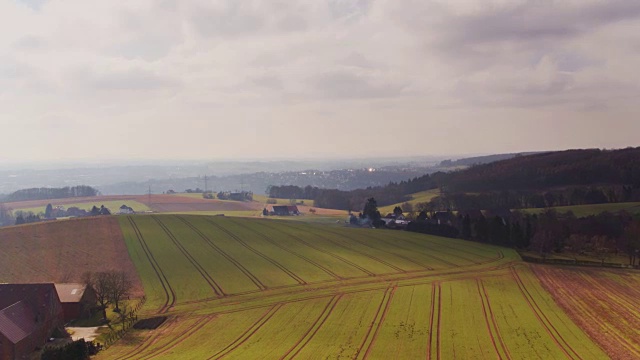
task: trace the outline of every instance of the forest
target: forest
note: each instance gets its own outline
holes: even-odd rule
[[[56,188],[51,188],[45,187],[24,189],[16,191],[0,199],[5,202],[14,202],[34,200],[57,199],[76,197],[89,197],[96,196],[100,193],[96,189],[90,186],[82,185],[77,186]]]

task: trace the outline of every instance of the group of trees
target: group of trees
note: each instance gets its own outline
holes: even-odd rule
[[[12,213],[11,209],[10,209],[5,205],[1,203],[0,204],[0,226],[6,226],[11,225],[15,223],[15,219]]]
[[[90,356],[98,354],[99,348],[92,342],[87,342],[82,338],[62,346],[52,347],[47,347],[42,351],[41,360],[86,360],[90,359]]]
[[[107,319],[107,315],[106,310],[109,305],[114,305],[114,312],[122,314],[122,316],[128,316],[131,312],[126,305],[122,305],[124,300],[127,299],[131,292],[133,284],[128,274],[122,271],[106,271],[93,273],[88,272],[83,275],[83,282],[94,290],[99,306],[105,320]]]
[[[6,196],[4,200],[6,202],[15,202],[33,200],[58,199],[76,197],[90,197],[99,195],[99,191],[92,187],[83,185],[78,186],[57,188],[32,188],[19,190]]]
[[[595,256],[603,261],[613,255],[628,254],[630,265],[640,265],[640,219],[635,219],[627,213],[621,212],[617,214],[607,213],[579,218],[570,213],[561,215],[550,208],[541,213],[532,215],[516,212],[500,215],[491,215],[489,211],[486,216],[479,212],[460,212],[457,216],[450,212],[444,213],[432,213],[431,217],[424,211],[419,214],[416,219],[407,226],[407,230],[449,237],[459,238],[521,249],[529,249],[545,256],[551,253],[560,253],[565,252]]]
[[[23,211],[19,210],[15,212],[15,225],[38,222],[40,221],[54,219],[61,217],[77,217],[92,216],[111,215],[111,211],[103,205],[99,207],[94,205],[90,211],[85,210],[77,207],[70,207],[66,210],[61,208],[55,208],[50,204],[48,204],[43,212],[36,214],[31,211]]]

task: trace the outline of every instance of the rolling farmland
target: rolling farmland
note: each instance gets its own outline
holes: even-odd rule
[[[463,241],[404,232],[332,227],[283,221],[177,215],[119,217],[129,252],[143,282],[147,299],[142,315],[150,317],[162,314],[170,318],[156,330],[132,330],[121,340],[100,355],[99,359],[293,359],[364,359],[414,358],[437,359],[513,359],[540,358],[599,359],[608,357],[566,314],[543,287],[528,266],[512,250]]]

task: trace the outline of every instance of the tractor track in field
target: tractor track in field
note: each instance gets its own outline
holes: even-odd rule
[[[485,319],[487,330],[490,336],[492,344],[494,348],[499,360],[504,359],[498,347],[496,342],[496,338],[497,338],[504,353],[506,359],[512,359],[508,351],[500,334],[499,328],[494,315],[489,301],[489,297],[485,287],[480,278],[477,278],[476,281],[478,291],[482,304],[482,309],[483,315]],[[491,325],[493,325],[493,331]]]
[[[164,354],[173,349],[182,343],[186,340],[192,335],[197,332],[205,326],[212,320],[217,316],[214,315],[210,315],[204,317],[193,324],[191,328],[190,328],[178,337],[158,348],[149,354],[145,354],[137,360],[146,360],[151,359]]]
[[[573,359],[582,359],[575,350],[567,342],[548,319],[537,304],[533,297],[526,288],[522,280],[514,267],[511,267],[510,271],[514,280],[515,280],[520,291],[534,314],[546,331],[556,344],[567,357]],[[573,353],[573,357],[569,352]]]
[[[466,262],[472,263],[477,265],[483,263],[457,254],[457,250],[448,247],[440,244],[413,241],[413,239],[407,239],[406,241],[410,242],[416,245],[420,245],[424,247],[433,252],[437,252],[445,254],[454,258],[460,259]],[[459,266],[458,264],[454,266]],[[441,249],[446,248],[448,249]]]
[[[480,257],[486,259],[482,261],[477,261],[464,257],[457,255],[451,255],[458,258],[459,258],[477,265],[495,261],[504,258],[504,253],[500,250],[497,251],[498,257],[496,258],[491,257],[474,253],[467,250],[457,248],[449,245],[437,243],[433,243],[432,246],[438,246],[447,248],[456,252],[462,252]],[[421,242],[413,239],[405,239],[401,241],[406,241],[416,245],[425,245],[425,242]],[[456,264],[448,263],[449,265],[456,266],[460,266]],[[477,247],[472,244],[466,245],[472,247]],[[437,260],[444,261],[443,259],[436,258]],[[427,245],[432,251],[434,247],[430,247]]]
[[[176,304],[176,295],[164,272],[155,258],[135,221],[130,215],[127,218],[133,229],[140,244],[156,275],[160,281],[162,287],[165,294],[165,302],[162,307],[158,311],[158,313],[166,313]]]
[[[414,249],[416,248],[410,248],[403,246],[399,243],[395,243],[388,239],[383,239],[377,236],[376,239],[389,245],[399,248],[403,249],[410,252],[417,252],[429,258],[436,260],[445,264],[452,267],[460,267],[460,264],[455,264],[426,252],[419,250]],[[416,243],[411,242],[412,244],[417,245]],[[403,240],[404,242],[408,242],[407,240]]]
[[[182,244],[161,220],[156,217],[157,216],[152,216],[152,219],[155,220],[160,227],[180,251],[195,268],[198,272],[209,285],[216,295],[217,296],[225,296],[226,294],[222,288],[186,248]]]
[[[430,360],[433,358],[433,354],[435,351],[435,358],[440,360],[440,339],[441,297],[441,284],[439,280],[432,283],[432,290],[431,305],[429,325],[429,336],[426,354],[426,359]]]
[[[325,230],[325,231],[351,240],[359,243],[362,245],[378,251],[393,255],[406,261],[414,264],[426,269],[430,270],[434,270],[432,267],[424,265],[410,258],[400,254],[386,250],[377,248],[366,242],[355,238],[334,232],[329,230]]]
[[[375,344],[376,339],[389,311],[392,300],[396,290],[397,290],[397,285],[388,288],[383,297],[376,314],[364,338],[362,343],[356,353],[355,358],[357,359],[364,349],[363,359],[369,358],[368,357]],[[374,325],[375,327],[375,331],[373,331]],[[369,345],[366,345],[368,341]]]
[[[398,287],[410,286],[428,284],[442,280],[437,280],[441,276],[447,276],[452,278],[445,281],[463,280],[472,278],[475,279],[478,275],[506,269],[513,264],[507,263],[481,269],[476,269],[471,272],[467,270],[456,271],[443,274],[411,274],[400,278],[386,279],[379,278],[374,280],[369,277],[364,277],[358,278],[365,281],[346,285],[353,287],[373,285],[365,288],[343,291],[345,294],[355,292],[378,290],[386,288],[388,283],[393,282],[398,283]],[[310,288],[302,288],[298,286],[292,291],[270,295],[263,295],[240,300],[244,302],[262,299],[268,299],[269,296],[292,296],[298,294],[320,291],[327,291],[343,289],[346,284],[335,283],[328,286],[314,289]],[[190,302],[181,302],[181,305],[188,304],[196,305],[218,300],[218,298],[210,299],[195,300]],[[242,309],[250,309],[263,307],[271,305],[262,305],[258,306],[250,306],[245,308],[230,310],[224,310],[217,313],[224,313],[242,311]],[[322,295],[301,298],[303,299],[312,299],[330,296],[333,294],[324,294]],[[300,299],[295,299],[290,302],[300,301]],[[263,293],[254,290],[252,293]],[[230,295],[229,298],[233,297],[235,295]],[[222,307],[226,304],[220,304]]]
[[[294,280],[300,285],[306,285],[307,283],[305,280],[275,260],[271,258],[254,248],[248,244],[238,236],[222,226],[209,219],[206,219],[207,222],[213,225],[236,241],[241,245],[252,252],[270,263],[275,266],[286,274]]]
[[[304,334],[285,354],[280,357],[280,360],[288,359],[292,359],[298,355],[311,340],[323,325],[331,314],[340,300],[344,294],[337,294],[332,297],[318,317]]]
[[[334,258],[343,262],[361,271],[370,276],[376,276],[376,274],[364,268],[363,267],[329,251],[319,248],[315,246],[295,235],[286,232],[279,229],[274,229],[273,227],[263,224],[264,226],[282,233],[311,248],[317,251]]]
[[[375,256],[368,254],[350,247],[331,239],[319,234],[314,235],[325,240],[339,247],[353,252],[357,254],[368,258],[395,270],[399,273],[405,273],[410,272],[392,264]],[[342,235],[326,230],[325,232],[340,236]],[[300,230],[300,228],[294,226],[290,226],[290,228]]]
[[[259,290],[264,290],[268,288],[252,273],[247,269],[239,262],[215,244],[212,240],[189,221],[181,216],[175,216],[187,225],[191,229],[207,244],[213,249],[239,269],[242,273],[250,279]]]
[[[329,269],[308,258],[305,256],[291,250],[283,246],[267,236],[254,229],[248,227],[244,228],[252,232],[271,244],[299,258],[318,268],[332,277],[337,280],[342,280],[344,279]],[[321,282],[315,282],[310,284],[323,283]],[[232,222],[237,225],[237,222],[230,220]],[[325,282],[329,282],[334,280],[323,281]]]
[[[273,306],[266,312],[255,322],[237,338],[230,344],[223,349],[206,359],[208,360],[213,359],[220,359],[227,355],[236,349],[241,346],[263,326],[264,326],[283,305],[282,303]]]

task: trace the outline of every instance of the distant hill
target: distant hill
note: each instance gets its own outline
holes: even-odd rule
[[[584,149],[542,153],[524,156],[518,156],[505,160],[474,166],[467,169],[439,176],[437,182],[451,192],[469,192],[544,189],[567,186],[614,185],[627,185],[640,184],[640,147],[616,150]]]
[[[522,152],[524,153],[519,153],[497,154],[464,158],[459,159],[455,160],[445,160],[440,163],[439,167],[451,167],[470,166],[477,165],[486,164],[498,161],[510,159],[521,156],[537,154],[540,154],[540,152]]]

